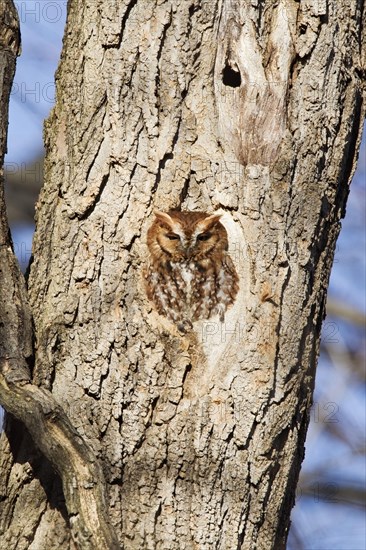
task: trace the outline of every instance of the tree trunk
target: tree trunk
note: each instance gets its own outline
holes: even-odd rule
[[[79,548],[170,549],[285,549],[290,514],[303,453],[329,275],[336,241],[357,156],[364,110],[361,75],[361,0],[323,3],[216,1],[181,2],[132,0],[125,2],[71,0],[61,62],[57,75],[57,103],[46,125],[45,183],[37,207],[37,227],[28,287],[35,342],[32,382],[8,378],[3,366],[0,401],[19,422],[8,416],[0,451],[2,482],[0,509],[0,545],[10,549]],[[229,236],[230,252],[240,278],[240,293],[222,324],[216,319],[194,322],[194,329],[183,335],[169,321],[155,312],[145,295],[142,273],[147,258],[146,233],[156,209],[220,211]]]

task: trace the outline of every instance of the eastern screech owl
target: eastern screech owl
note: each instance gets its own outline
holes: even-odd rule
[[[168,213],[156,212],[156,217],[147,234],[147,243],[150,254],[150,260],[145,271],[146,288],[147,296],[154,304],[159,314],[164,315],[177,324],[180,331],[192,325],[191,321],[207,319],[217,314],[223,322],[226,310],[234,301],[238,291],[238,277],[232,261],[227,252],[228,240],[226,229],[220,222],[220,214],[209,214],[201,212],[187,212],[171,211]]]

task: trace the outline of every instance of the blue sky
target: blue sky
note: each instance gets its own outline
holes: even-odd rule
[[[66,14],[66,0],[35,2],[28,0],[24,2],[15,2],[20,16],[22,36],[22,54],[18,62],[11,99],[7,163],[28,164],[42,152],[42,124],[53,104],[54,92],[54,73],[58,63]],[[329,296],[345,303],[362,312],[366,311],[365,297],[366,275],[365,265],[366,251],[365,229],[366,183],[366,151],[364,138],[357,173],[352,184],[345,218],[342,222],[342,230],[337,245],[336,256],[331,278]],[[302,505],[295,508],[294,517],[307,542],[306,550],[365,550],[365,519],[359,512],[351,509],[317,502],[316,499],[301,498]],[[329,411],[329,403],[336,403],[336,419],[346,427],[350,426],[365,437],[365,398],[363,389],[347,371],[341,368],[330,368],[331,357],[325,357],[321,358],[317,377],[315,405],[323,416]],[[307,439],[307,451],[303,469],[310,472],[326,467],[336,476],[351,476],[359,485],[365,472],[358,456],[350,455],[347,446],[330,441],[323,429],[323,425],[313,421]],[[336,351],[347,349],[351,345],[357,346],[364,345],[364,333],[337,321],[336,336],[329,349]],[[25,261],[30,255],[33,227],[16,226],[12,228],[15,248]]]

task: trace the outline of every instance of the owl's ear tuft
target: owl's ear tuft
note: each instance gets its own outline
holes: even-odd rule
[[[198,223],[199,228],[203,231],[207,231],[215,227],[220,220],[222,214],[213,214],[208,216],[202,220]]]
[[[168,226],[170,229],[174,224],[174,223],[171,217],[167,213],[156,210],[154,213],[156,217],[156,219],[166,226]]]

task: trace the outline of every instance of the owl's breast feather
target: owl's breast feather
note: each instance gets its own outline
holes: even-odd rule
[[[188,264],[182,264],[181,269],[181,275],[183,279],[188,286],[190,286],[194,276],[195,266],[192,262]]]
[[[191,297],[192,282],[197,274],[197,269],[194,262],[172,262],[171,264],[173,277],[183,291],[185,295],[187,300],[189,301]]]

